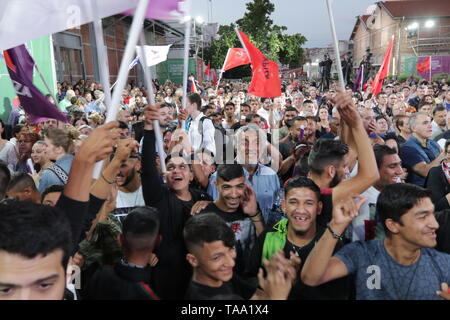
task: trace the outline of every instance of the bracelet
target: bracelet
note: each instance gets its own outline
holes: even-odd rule
[[[330,224],[329,222],[327,225],[327,229],[329,230],[333,237],[334,238],[342,241],[343,240],[343,236],[338,234],[331,229]]]
[[[253,218],[258,217],[256,216],[260,216],[261,213],[260,212],[256,213],[256,214],[252,216],[248,216],[253,220]]]
[[[111,182],[106,179],[103,174],[103,172],[101,172],[101,177],[106,183],[111,185],[116,183],[114,182],[116,181]]]

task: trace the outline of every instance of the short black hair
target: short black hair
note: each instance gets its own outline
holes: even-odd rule
[[[61,192],[61,194],[64,190],[65,185],[51,185],[47,187],[41,195],[41,203],[42,203],[46,195],[50,193]]]
[[[308,164],[311,171],[316,174],[322,174],[326,166],[331,164],[336,165],[336,163],[342,160],[349,150],[347,145],[339,140],[325,139],[319,139],[314,145],[310,153],[308,160]]]
[[[4,162],[0,160],[0,200],[3,200],[4,196],[5,198],[6,191],[10,181],[11,175],[9,170],[7,166]]]
[[[444,107],[444,106],[440,104],[438,105],[434,108],[432,114],[433,114],[433,118],[437,112],[438,112],[446,111],[446,107]]]
[[[160,222],[158,209],[147,206],[143,206],[139,207],[136,207],[127,215],[122,224],[122,232],[124,239],[124,243],[127,249],[134,251],[150,250],[153,249],[154,242],[159,231]]]
[[[37,190],[36,185],[33,179],[29,174],[22,172],[15,172],[11,177],[7,188],[7,192],[11,191],[16,192],[22,192],[25,188],[30,187],[34,190]]]
[[[298,115],[298,110],[294,107],[288,107],[286,108],[285,109],[284,114],[286,114],[286,112],[291,112],[293,111],[297,113]]]
[[[232,230],[221,217],[214,213],[202,213],[188,218],[183,231],[183,237],[188,251],[191,251],[193,246],[203,246],[204,243],[211,243],[217,241],[223,241],[224,245],[230,248],[234,247],[236,242],[234,233]]]
[[[292,127],[295,123],[297,121],[307,121],[307,118],[302,116],[297,116],[288,121],[287,122],[286,124],[288,128]]]
[[[376,161],[377,163],[377,167],[380,168],[384,158],[386,155],[390,155],[397,154],[397,151],[394,149],[388,146],[384,145],[375,145],[373,148],[375,156]]]
[[[246,117],[245,121],[246,123],[250,123],[253,119],[257,117],[261,118],[261,116],[260,115],[251,113],[252,114],[248,114]]]
[[[417,204],[422,198],[432,198],[432,191],[408,183],[403,184],[392,184],[385,187],[381,192],[377,200],[376,207],[377,213],[380,215],[386,235],[390,235],[390,232],[386,226],[385,221],[386,219],[390,219],[402,225],[401,218],[404,214]]]
[[[321,197],[320,189],[315,182],[308,178],[304,177],[300,177],[293,179],[288,182],[285,187],[285,195],[287,195],[292,189],[301,188],[305,188],[309,189],[315,193],[318,201],[320,201]]]
[[[129,129],[127,124],[123,121],[119,120],[117,120],[119,124],[119,128],[122,129]]]
[[[219,178],[223,180],[224,181],[231,181],[231,180],[245,176],[245,174],[243,168],[241,164],[222,164],[218,166],[217,171],[217,178]]]
[[[200,95],[197,93],[191,93],[193,92],[189,93],[187,97],[189,102],[192,104],[195,103],[197,106],[197,110],[200,110],[202,105],[202,101]]]
[[[15,201],[7,204],[0,204],[0,249],[12,254],[18,254],[29,259],[32,259],[39,255],[46,255],[51,253],[58,249],[63,250],[62,266],[66,269],[71,253],[71,228],[65,214],[59,208],[37,204],[26,201]]]
[[[203,106],[200,111],[203,113],[204,113],[208,110],[214,110],[214,107],[209,104],[204,106]]]

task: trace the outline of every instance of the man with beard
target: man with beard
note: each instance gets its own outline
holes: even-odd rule
[[[271,260],[273,255],[279,250],[283,250],[284,256],[288,259],[293,256],[298,256],[303,263],[317,242],[325,231],[325,228],[317,225],[316,220],[321,213],[322,209],[322,203],[320,200],[320,189],[313,181],[307,178],[300,177],[296,179],[289,181],[285,188],[285,198],[282,202],[282,209],[286,217],[276,224],[271,228],[265,230],[258,238],[251,255],[247,271],[247,276],[252,277],[256,277],[258,270],[262,265],[263,259]],[[287,299],[303,300],[322,299],[344,299],[348,298],[349,290],[346,279],[343,279],[326,285],[317,287],[311,287],[307,286],[300,281],[296,281]],[[338,248],[342,247],[343,243],[342,241],[338,243]]]
[[[145,119],[144,136],[142,150],[142,164],[141,179],[145,205],[157,208],[160,213],[160,234],[162,238],[160,246],[154,250],[159,260],[154,270],[155,288],[159,297],[163,299],[182,299],[186,290],[191,274],[191,269],[185,258],[187,253],[183,238],[183,230],[186,220],[190,217],[193,204],[199,201],[207,201],[212,199],[206,193],[190,188],[189,184],[193,179],[193,173],[189,164],[189,160],[177,154],[170,155],[165,159],[167,171],[165,177],[166,185],[161,185],[160,176],[156,168],[155,136],[152,121],[161,119],[158,106],[150,106],[144,109]]]
[[[141,162],[140,153],[132,152],[129,158],[121,163],[116,179],[116,183],[118,187],[116,202],[116,209],[114,214],[121,222],[135,206],[145,206],[142,190],[141,179],[139,173],[141,166]]]
[[[338,199],[343,199],[350,194],[359,194],[374,184],[379,178],[379,176],[373,151],[370,140],[366,132],[363,121],[357,111],[352,98],[344,93],[338,93],[334,100],[335,105],[340,115],[342,121],[344,121],[348,127],[349,133],[347,141],[352,141],[358,157],[358,173],[350,179],[343,181],[345,177],[349,175],[348,160],[349,147],[341,141],[337,140],[319,139],[315,144],[310,153],[308,160],[308,164],[310,171],[308,177],[314,181],[321,189],[322,199],[324,206],[323,214],[318,217],[318,224],[324,226],[331,218],[331,204]]]

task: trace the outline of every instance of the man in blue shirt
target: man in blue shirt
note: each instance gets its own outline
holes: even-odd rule
[[[443,298],[449,301],[448,285],[450,278],[450,255],[436,251],[436,231],[439,227],[434,214],[434,206],[431,200],[431,192],[411,184],[392,184],[383,189],[377,201],[377,209],[382,219],[384,228],[387,235],[385,239],[372,240],[368,242],[356,241],[344,247],[332,257],[332,252],[338,240],[357,213],[358,209],[366,199],[360,196],[358,204],[349,199],[335,203],[333,210],[333,218],[324,234],[306,260],[301,275],[302,281],[308,285],[316,286],[350,274],[355,274],[356,294],[356,299],[363,300],[439,300]]]
[[[262,213],[265,222],[269,224],[273,222],[277,222],[281,217],[271,217],[270,212],[276,202],[280,189],[280,183],[276,172],[271,168],[260,163],[266,154],[265,151],[268,144],[266,134],[255,125],[250,124],[239,129],[236,134],[236,147],[237,155],[236,162],[244,167],[245,180],[246,184],[250,185],[256,194],[256,198]],[[210,196],[215,200],[219,195],[219,191],[216,184],[217,178],[217,172],[210,176],[210,180],[207,191]]]
[[[423,187],[427,176],[430,169],[440,164],[445,155],[437,143],[431,139],[432,133],[432,125],[430,117],[425,113],[419,112],[412,115],[409,122],[411,128],[412,134],[411,136],[403,145],[400,152],[400,156],[405,167],[409,173],[406,183],[407,182]]]

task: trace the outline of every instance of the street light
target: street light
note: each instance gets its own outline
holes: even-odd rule
[[[203,17],[199,16],[198,15],[195,19],[197,23],[201,25],[205,22]]]
[[[420,25],[416,22],[414,22],[409,25],[408,26],[408,30],[414,30],[418,28],[419,26]]]
[[[426,29],[427,28],[431,28],[434,27],[435,23],[433,20],[427,20],[425,24]]]

